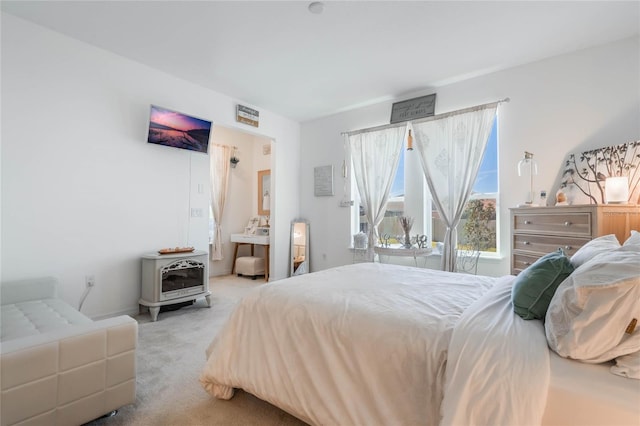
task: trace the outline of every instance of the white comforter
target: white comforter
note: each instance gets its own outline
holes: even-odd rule
[[[514,277],[503,277],[484,295],[464,312],[453,333],[449,347],[444,398],[442,405],[442,426],[457,425],[540,425],[545,408],[550,379],[550,363],[544,327],[542,321],[525,321],[515,314],[511,301],[511,290]]]
[[[245,297],[207,350],[207,362],[200,379],[206,390],[215,397],[226,399],[233,397],[233,388],[241,388],[312,424],[373,425],[435,425],[439,423],[447,352],[453,328],[463,312],[496,282],[493,278],[374,263],[367,263],[340,267],[266,284]]]

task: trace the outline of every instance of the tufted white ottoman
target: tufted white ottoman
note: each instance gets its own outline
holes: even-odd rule
[[[265,275],[264,259],[260,257],[250,256],[244,256],[236,259],[235,268],[235,272],[239,275],[243,275],[252,276],[254,280],[257,275]]]
[[[136,401],[136,369],[137,321],[125,315],[94,321],[58,297],[58,281],[50,276],[25,280],[2,282],[0,286],[0,365],[2,385],[0,392],[1,425],[45,424],[62,426],[83,424]]]

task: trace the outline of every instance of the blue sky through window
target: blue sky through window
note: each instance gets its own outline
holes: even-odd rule
[[[497,152],[497,118],[494,122],[487,144],[482,162],[473,188],[472,193],[498,193],[498,175]],[[398,197],[404,195],[404,158],[407,152],[405,149],[399,159],[398,168],[392,186],[390,193],[390,197]]]
[[[403,147],[403,152],[401,153],[396,174],[391,188],[389,197],[396,197],[404,195],[404,159],[406,151]]]
[[[475,193],[498,193],[498,166],[497,162],[498,158],[497,141],[497,117],[494,121],[490,136],[489,137],[482,163],[477,176],[472,192]]]

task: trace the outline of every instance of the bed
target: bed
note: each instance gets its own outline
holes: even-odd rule
[[[207,350],[207,361],[200,380],[206,391],[216,398],[231,399],[235,388],[240,388],[284,410],[310,424],[319,425],[556,424],[584,424],[578,419],[615,419],[616,424],[639,424],[640,382],[611,374],[607,365],[589,365],[557,357],[547,348],[544,324],[540,321],[524,321],[514,314],[510,299],[515,276],[485,277],[380,263],[363,263],[333,268],[266,284],[245,296]],[[595,387],[579,386],[583,370],[595,375],[600,384]],[[564,402],[571,407],[580,407],[580,417],[566,412]],[[607,396],[597,395],[600,386],[614,390]],[[598,417],[589,417],[590,409],[598,411]],[[582,404],[593,400],[601,404]],[[611,405],[606,398],[618,400]]]

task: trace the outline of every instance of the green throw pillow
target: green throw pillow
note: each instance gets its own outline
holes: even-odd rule
[[[535,319],[544,319],[551,300],[558,286],[573,272],[574,268],[567,257],[560,248],[558,251],[547,254],[540,258],[517,276],[514,282],[512,290],[512,301],[515,313],[526,320]]]

